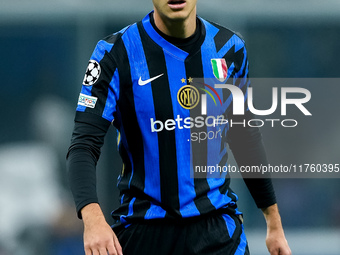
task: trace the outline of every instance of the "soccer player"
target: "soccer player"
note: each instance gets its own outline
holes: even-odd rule
[[[210,178],[205,172],[203,178],[191,178],[195,165],[226,165],[228,142],[239,166],[266,164],[266,158],[259,129],[253,128],[232,128],[218,116],[232,117],[232,98],[226,90],[215,89],[213,83],[233,83],[245,92],[249,85],[247,52],[243,40],[231,31],[196,16],[196,0],[153,0],[154,9],[143,20],[99,41],[90,59],[79,98],[71,144],[68,153],[68,175],[78,214],[84,223],[84,245],[86,255],[123,254],[250,254],[244,232],[242,215],[236,206],[237,196],[231,189],[229,175],[219,178]],[[123,161],[123,169],[118,179],[121,205],[111,213],[116,222],[112,228],[106,223],[96,195],[96,165],[104,137],[111,123],[118,130],[118,148]],[[245,182],[258,207],[262,209],[267,225],[266,243],[270,254],[292,254],[285,238],[270,178],[244,178]],[[221,107],[213,107],[216,98]],[[243,118],[252,117],[248,111]],[[241,82],[234,82],[241,77]],[[217,118],[221,123],[214,123]]]

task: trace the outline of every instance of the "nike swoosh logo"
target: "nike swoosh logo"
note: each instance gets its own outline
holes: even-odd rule
[[[159,75],[144,81],[143,81],[141,77],[140,77],[138,81],[138,85],[143,86],[149,83],[150,83],[155,80],[164,75],[164,73],[163,73]]]

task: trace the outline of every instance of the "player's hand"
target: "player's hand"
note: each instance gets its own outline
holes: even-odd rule
[[[267,247],[270,254],[271,255],[291,255],[292,253],[289,246],[287,241],[284,235],[283,229],[271,230],[268,229],[267,233],[266,242]]]
[[[278,209],[277,204],[262,209],[267,225],[267,231],[266,244],[270,255],[291,255],[292,253],[289,246],[284,234],[284,232],[281,221],[281,217],[280,217]]]
[[[84,223],[84,247],[86,255],[122,255],[122,249],[119,243],[118,239],[115,234],[111,228],[107,223],[98,204],[90,204],[82,209],[82,215]]]

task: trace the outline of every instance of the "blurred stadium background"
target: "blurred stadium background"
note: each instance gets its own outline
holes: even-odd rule
[[[82,254],[82,222],[77,220],[65,177],[65,157],[71,134],[74,113],[81,84],[88,60],[97,41],[129,24],[139,20],[152,9],[152,0],[100,0],[96,1],[82,0],[57,0],[53,1],[33,0],[13,0],[0,2],[0,93],[2,100],[0,134],[0,255],[49,254],[53,255]],[[247,43],[251,68],[251,77],[299,78],[303,77],[322,78],[338,78],[340,74],[339,64],[340,18],[340,0],[288,0],[284,1],[262,0],[241,0],[237,1],[219,0],[198,0],[198,12],[200,16],[226,26],[242,34]],[[340,254],[340,194],[339,179],[275,179],[274,183],[287,238],[295,255],[331,255]],[[320,84],[320,94],[314,94],[310,105],[324,120],[313,117],[312,126],[283,133],[264,128],[263,132],[270,162],[287,162],[293,158],[305,163],[339,163],[340,123],[338,115],[339,105],[336,97],[340,92],[339,87],[327,88],[327,84]],[[118,204],[118,195],[115,185],[120,168],[120,160],[116,151],[112,149],[115,145],[115,133],[112,129],[107,137],[98,168],[98,191],[104,212],[111,224],[110,211]],[[265,244],[265,223],[260,211],[256,208],[241,179],[234,179],[231,184],[240,197],[239,207],[245,212],[245,226],[248,231],[249,244],[253,255],[267,254]],[[330,109],[329,113],[321,112],[320,105],[325,109]]]

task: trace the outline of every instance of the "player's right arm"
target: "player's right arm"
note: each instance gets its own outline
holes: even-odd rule
[[[106,221],[99,205],[96,189],[96,167],[100,154],[100,150],[104,143],[104,138],[114,118],[119,88],[119,82],[117,76],[117,66],[113,58],[109,54],[114,44],[104,39],[98,43],[92,55],[85,75],[81,92],[79,98],[71,144],[68,151],[67,158],[68,181],[75,201],[78,217],[83,219],[84,227],[84,246],[86,255],[118,255],[122,254],[122,249],[115,234]]]
[[[79,218],[82,218],[84,225],[84,247],[86,255],[122,255],[122,249],[115,234],[105,219],[99,204],[96,192],[96,166],[100,153],[100,149],[104,142],[105,135],[110,123],[93,114],[78,113],[76,119],[70,148],[67,157],[67,166],[69,183],[75,202]]]

